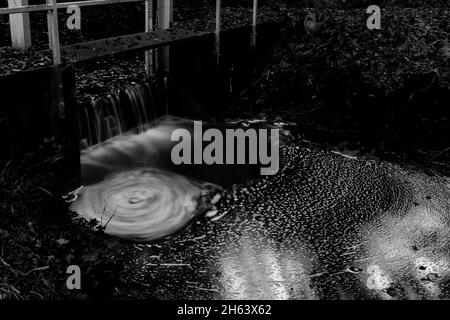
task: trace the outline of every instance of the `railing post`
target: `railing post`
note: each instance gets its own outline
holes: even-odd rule
[[[60,65],[62,64],[61,55],[59,33],[58,17],[57,6],[57,0],[46,0],[46,2],[50,7],[47,13],[48,34],[49,38],[49,45],[52,50],[53,55],[54,73],[54,89],[55,95],[54,106],[58,112],[60,119],[65,119],[65,107],[63,91],[62,73]]]
[[[167,29],[171,28],[171,26],[173,22],[173,0],[158,0],[158,7],[159,25],[160,29],[164,30]]]
[[[145,32],[149,32],[153,31],[154,27],[154,23],[153,19],[154,15],[154,11],[153,0],[147,0],[145,3]],[[152,49],[150,50],[146,50],[145,53],[145,69],[147,76],[155,75],[154,74],[154,50]]]
[[[216,0],[216,12],[215,23],[216,21],[215,28],[215,48],[217,60],[217,64],[219,64],[220,60],[220,42],[221,22],[221,0]]]
[[[61,57],[60,46],[59,35],[58,16],[56,4],[56,0],[47,0],[48,5],[52,6],[52,8],[48,10],[47,16],[48,30],[49,41],[49,45],[52,50],[53,54],[53,62],[55,66],[61,64]]]
[[[220,32],[221,26],[221,0],[216,0],[216,7],[215,28],[215,32],[217,36]]]
[[[158,19],[159,29],[163,30],[171,28],[173,21],[173,0],[158,0]],[[163,72],[168,73],[170,65],[170,51],[169,47],[164,47],[160,49],[159,61],[160,59],[159,67]]]
[[[253,9],[252,26],[251,45],[254,46],[256,46],[256,38],[257,34],[256,30],[257,24],[257,16],[258,4],[258,0],[253,0]]]
[[[11,14],[9,17],[12,46],[14,49],[25,50],[31,47],[31,37],[30,26],[29,13],[19,13],[15,14]],[[19,6],[28,6],[28,0],[8,0],[8,7],[11,8]]]

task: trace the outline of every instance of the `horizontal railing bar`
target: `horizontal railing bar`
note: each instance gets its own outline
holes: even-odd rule
[[[90,0],[86,1],[77,1],[61,3],[56,4],[57,9],[64,9],[72,5],[76,5],[80,7],[93,6],[111,4],[130,3],[147,1],[145,0]],[[0,15],[5,14],[13,14],[31,12],[43,11],[47,11],[53,9],[53,6],[45,4],[41,5],[37,5],[21,6],[10,8],[0,8]]]
[[[94,6],[98,5],[115,4],[123,3],[142,2],[147,0],[89,0],[87,1],[75,1],[71,2],[59,3],[57,4],[57,8],[60,9],[66,8],[72,5],[76,5],[80,7],[87,6]]]
[[[0,14],[10,14],[21,13],[39,11],[46,11],[50,9],[51,7],[45,4],[41,5],[20,6],[12,8],[0,8]]]

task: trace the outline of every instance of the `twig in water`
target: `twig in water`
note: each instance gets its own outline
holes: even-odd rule
[[[5,261],[1,256],[0,258],[0,262],[6,267],[11,268],[11,265]]]
[[[241,92],[239,96],[242,97],[251,89],[255,87],[259,82],[265,78],[266,78],[266,82],[267,81],[270,75],[270,71],[268,71],[264,73],[259,77],[245,89]]]
[[[3,288],[0,287],[0,291],[2,291],[6,293],[14,295],[17,300],[20,300],[19,297],[23,299],[22,295],[21,297],[20,294],[16,294],[16,292]]]
[[[450,151],[450,147],[448,147],[442,150],[432,157],[430,158],[429,162],[431,162],[435,159],[449,151]]]
[[[101,214],[100,225],[101,230],[103,228],[102,219],[103,221],[103,216],[106,210],[106,204],[107,206],[106,201],[105,199],[105,204]]]
[[[198,290],[207,291],[219,292],[219,290],[211,288],[207,288],[195,287],[194,289]]]
[[[36,188],[42,191],[46,194],[50,196],[51,197],[53,197],[53,194],[48,190],[42,187],[39,186],[37,187]]]
[[[34,291],[29,291],[30,293],[38,296],[43,300],[44,300],[44,297],[40,294]]]
[[[295,109],[288,112],[280,118],[283,119],[285,119],[287,116],[296,115],[296,116],[309,114],[321,109],[322,107],[318,106],[320,107],[311,108],[313,109],[306,110],[302,112],[293,112],[295,111],[299,109],[300,108],[295,108]]]
[[[1,181],[5,180],[4,179],[4,177],[7,167],[10,165],[11,161],[10,159],[5,165],[2,171],[1,177]]]
[[[107,226],[112,219],[115,215],[117,210],[117,205],[113,213],[109,219],[106,223],[104,227],[105,230]]]
[[[190,264],[180,263],[161,263],[163,264],[159,264],[159,266],[170,267],[179,267],[184,266],[191,267],[191,265]]]

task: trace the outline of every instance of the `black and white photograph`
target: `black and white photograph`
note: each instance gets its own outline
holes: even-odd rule
[[[261,318],[281,317],[283,307],[274,300],[296,300],[295,309],[305,300],[449,300],[450,294],[450,0],[0,0],[0,305],[27,303],[110,301],[137,301],[150,309],[160,301],[172,302],[158,307],[165,318],[190,319],[257,316]]]

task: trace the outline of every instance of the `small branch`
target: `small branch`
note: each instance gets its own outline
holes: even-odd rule
[[[51,267],[49,266],[37,267],[32,269],[27,272],[23,272],[14,268],[7,262],[1,257],[0,258],[0,262],[6,267],[10,269],[10,271],[14,273],[14,274],[18,274],[24,276],[26,276],[36,271],[42,271],[47,270]]]
[[[38,296],[43,300],[44,300],[44,297],[40,294],[34,291],[29,291],[30,293]]]
[[[29,274],[34,272],[37,271],[42,271],[47,270],[51,267],[49,266],[42,266],[44,267],[40,267],[34,268],[25,273],[22,274],[25,275],[29,275]]]
[[[1,256],[0,258],[0,262],[6,267],[11,268],[11,265],[5,261]]]
[[[117,210],[117,207],[116,207],[113,213],[109,219],[106,223],[104,227],[105,230],[107,226],[112,219],[115,215]]]
[[[432,157],[430,158],[429,162],[431,162],[435,159],[449,151],[450,151],[450,147],[448,147],[442,150]]]

